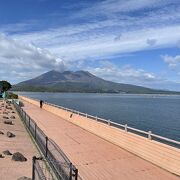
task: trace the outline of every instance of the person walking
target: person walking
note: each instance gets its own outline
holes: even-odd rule
[[[40,100],[40,108],[42,108],[43,104],[43,100]]]

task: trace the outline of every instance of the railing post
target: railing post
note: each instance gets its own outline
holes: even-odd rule
[[[35,122],[35,128],[34,137],[36,141],[36,132],[37,124]]]
[[[126,123],[125,126],[125,132],[127,132],[128,125]]]
[[[76,178],[73,179],[78,180],[78,169],[74,168],[76,169],[73,169],[74,174],[72,175]]]
[[[98,121],[98,117],[96,115],[96,121]]]
[[[32,161],[32,180],[35,180],[35,168],[36,158],[37,157],[33,156]]]
[[[72,163],[70,163],[70,169],[69,180],[72,180],[72,169],[73,171]]]
[[[30,116],[29,118],[29,130],[30,128]]]
[[[108,120],[108,124],[110,127],[110,122],[112,121]]]
[[[27,112],[23,111],[23,116],[25,120],[26,118],[26,113]]]
[[[25,111],[25,119],[27,119],[27,113]]]
[[[45,137],[46,143],[45,156],[46,157],[47,157],[48,151],[48,137],[47,136]]]
[[[150,131],[148,131],[148,139],[151,140],[152,140],[152,135],[151,137],[152,132]]]

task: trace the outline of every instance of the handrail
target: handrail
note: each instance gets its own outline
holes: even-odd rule
[[[174,140],[164,137],[154,134],[151,134],[151,136],[155,137],[159,139],[160,139],[171,142],[172,143],[174,143],[180,145],[180,142]]]
[[[150,133],[148,132],[134,128],[130,127],[128,127],[128,129],[141,133],[143,133],[147,135]]]
[[[25,124],[27,129],[28,129],[38,146],[43,154],[45,158],[48,162],[52,169],[54,169],[54,173],[57,175],[57,179],[64,179],[73,180],[73,179],[77,180],[77,178],[81,179],[81,178],[78,174],[78,170],[75,166],[68,158],[66,155],[57,144],[42,131],[31,117],[25,112],[23,108],[21,108],[14,100],[13,102],[15,107]],[[66,163],[66,169],[63,169],[65,166],[61,167],[62,163],[56,158],[56,156],[59,157],[64,160],[65,165]],[[53,147],[53,150],[50,150],[49,148],[50,146]],[[55,149],[56,153],[52,154]],[[33,126],[32,127],[32,122],[35,125]],[[58,170],[62,169],[61,170],[61,171]],[[62,175],[65,174],[64,176]]]
[[[93,120],[95,120],[103,123],[109,125],[109,126],[114,125],[118,128],[120,128],[118,127],[124,128],[125,132],[128,132],[128,130],[132,130],[134,132],[130,132],[135,134],[137,133],[138,135],[143,134],[146,136],[147,136],[148,139],[157,141],[156,138],[163,141],[161,143],[170,145],[174,144],[176,148],[177,147],[180,148],[180,142],[172,139],[168,138],[155,134],[154,134],[150,131],[146,132],[146,131],[141,130],[131,127],[130,127],[126,124],[124,125],[119,123],[113,122],[113,121],[102,118],[96,116],[90,115],[86,113],[80,112],[76,110],[71,109],[63,107],[63,106],[56,105],[45,101],[44,103],[48,105],[50,105],[70,112],[73,113],[89,118]],[[29,98],[34,100],[39,101],[39,99],[37,99],[25,96],[21,96],[24,97]],[[167,143],[163,142],[166,141]],[[154,136],[154,140],[153,138]]]
[[[119,126],[125,128],[125,125],[124,125],[111,121],[111,124],[113,124],[117,126]]]

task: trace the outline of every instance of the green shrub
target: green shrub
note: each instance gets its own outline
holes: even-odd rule
[[[18,95],[11,92],[8,92],[7,98],[10,99],[18,99]]]

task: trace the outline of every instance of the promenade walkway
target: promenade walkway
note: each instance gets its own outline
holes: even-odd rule
[[[24,109],[37,124],[44,132],[47,136],[54,140],[65,153],[75,166],[78,168],[80,176],[85,180],[180,180],[180,178],[154,165],[149,162],[144,160],[133,154],[91,133],[51,113],[39,108],[36,106],[24,101]]]

